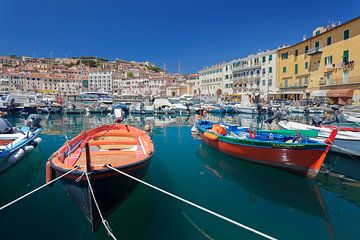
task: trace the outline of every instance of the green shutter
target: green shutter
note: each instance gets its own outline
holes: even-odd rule
[[[305,69],[308,69],[308,62],[305,62]]]
[[[269,55],[269,61],[272,61],[272,55]]]
[[[268,72],[271,73],[272,73],[272,67],[269,67],[269,68]]]
[[[295,64],[295,74],[298,74],[298,64]]]
[[[343,61],[344,63],[348,63],[349,59],[349,50],[345,50],[343,53]]]
[[[344,33],[344,40],[348,39],[349,37],[349,30],[345,30]]]
[[[283,67],[283,73],[286,73],[286,67]]]

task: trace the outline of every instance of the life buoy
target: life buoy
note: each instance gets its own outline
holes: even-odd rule
[[[222,135],[226,135],[227,132],[226,129],[218,124],[213,124],[212,127],[211,131]]]

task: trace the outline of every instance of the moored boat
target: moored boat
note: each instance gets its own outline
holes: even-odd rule
[[[136,182],[110,169],[106,166],[110,166],[141,179],[145,175],[148,163],[154,153],[154,149],[153,144],[149,136],[143,131],[134,127],[122,124],[115,124],[111,125],[105,125],[82,132],[74,138],[66,143],[50,157],[46,165],[47,182],[75,168],[76,170],[62,178],[62,182],[67,192],[74,201],[85,214],[86,218],[89,220],[94,231],[98,228],[101,223],[101,217],[96,207],[96,203],[91,193],[92,189],[101,213],[105,217],[109,215],[132,191],[137,186]],[[85,172],[89,176],[91,187],[89,186]]]
[[[316,177],[321,166],[327,154],[336,135],[337,130],[333,130],[330,136],[325,143],[305,137],[300,133],[295,131],[283,132],[279,133],[275,131],[255,131],[253,132],[249,129],[236,126],[216,123],[205,121],[198,121],[196,126],[203,141],[210,146],[220,151],[238,158],[275,167],[279,168],[301,175],[309,177]]]
[[[41,142],[41,138],[39,136],[42,130],[40,124],[41,119],[33,113],[28,119],[25,126],[20,129],[12,126],[6,119],[0,118],[0,172],[4,171],[11,167],[25,156],[29,152],[33,151],[36,146]]]

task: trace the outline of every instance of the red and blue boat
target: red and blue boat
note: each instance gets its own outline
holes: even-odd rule
[[[333,130],[327,140],[323,142],[312,139],[317,136],[317,131],[301,130],[262,130],[252,131],[251,129],[222,123],[216,123],[202,120],[196,123],[195,126],[204,142],[211,147],[225,153],[244,160],[263,164],[283,169],[290,172],[312,178],[316,177],[328,152],[337,133],[337,129]]]

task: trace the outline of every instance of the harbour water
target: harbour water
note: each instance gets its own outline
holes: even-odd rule
[[[360,184],[346,181],[321,173],[316,179],[311,180],[276,169],[239,160],[215,151],[191,135],[190,130],[197,116],[165,117],[139,117],[129,116],[124,123],[142,127],[149,121],[154,127],[152,136],[156,150],[148,169],[146,181],[279,239],[358,239],[360,234]],[[136,189],[122,205],[107,219],[115,235],[120,239],[262,239],[254,234],[180,202],[139,184]],[[94,234],[83,214],[66,194],[62,185],[58,182],[52,187],[46,188],[8,208],[0,212],[1,239],[108,239],[103,227]],[[12,168],[0,175],[0,206],[45,183],[45,163],[48,157],[62,145],[67,137],[71,138],[83,130],[114,121],[111,117],[104,115],[81,116],[77,115],[50,115],[42,124],[44,128],[41,136],[43,141],[37,149],[29,154]],[[257,118],[246,116],[236,117],[227,116],[224,121],[256,126],[262,123]],[[21,125],[22,118],[8,117],[14,124]],[[220,116],[215,116],[213,120],[219,120]]]

